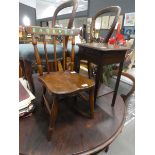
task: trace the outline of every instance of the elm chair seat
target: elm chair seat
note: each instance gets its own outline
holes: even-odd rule
[[[94,81],[77,73],[73,73],[69,71],[59,71],[57,72],[51,72],[50,74],[46,74],[39,77],[39,79],[46,88],[53,94],[61,95],[72,94],[83,91],[84,89],[84,92],[87,88],[89,90],[93,85],[94,87]],[[85,86],[83,86],[83,84],[88,84]],[[53,81],[55,82],[50,82]]]

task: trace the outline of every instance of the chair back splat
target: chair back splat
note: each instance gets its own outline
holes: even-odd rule
[[[109,39],[111,36],[114,30],[120,14],[121,12],[121,8],[118,6],[109,6],[111,7],[107,7],[97,12],[97,13],[92,19],[91,30],[90,35],[90,39],[92,43],[94,41],[95,31],[95,22],[98,16],[99,17],[101,15],[108,13],[115,13],[114,17],[115,16],[114,20],[103,41],[103,43],[108,43]]]
[[[45,54],[46,64],[48,74],[50,72],[50,68],[48,58],[48,56],[46,44],[45,34],[43,37],[43,41]]]
[[[53,17],[52,18],[52,27],[55,27],[56,23],[56,19],[59,12],[65,8],[73,6],[72,12],[70,18],[69,19],[68,28],[67,26],[68,29],[72,28],[73,24],[73,21],[76,14],[76,12],[78,5],[78,0],[69,0],[71,1],[66,1],[68,2],[63,3],[59,6],[57,8],[54,13]]]
[[[50,65],[49,61],[50,61],[48,56],[47,45],[45,37],[47,35],[52,35],[53,39],[53,48],[54,54],[53,52],[54,66],[54,71],[58,71],[58,61],[59,61],[57,57],[57,50],[56,46],[58,41],[57,38],[58,35],[61,35],[63,38],[62,46],[63,48],[63,58],[62,67],[64,71],[69,69],[72,71],[74,67],[74,58],[75,50],[74,52],[75,39],[75,35],[78,35],[79,31],[79,29],[71,29],[53,28],[47,28],[43,27],[29,26],[30,27],[25,27],[25,30],[27,33],[32,35],[32,43],[34,47],[34,53],[37,65],[38,72],[42,77],[43,73],[43,67],[41,57],[39,53],[37,45],[38,45],[36,37],[41,36],[43,40],[42,41],[44,49],[45,59],[46,61],[47,73],[50,73]],[[70,36],[72,41],[72,46],[71,61],[68,66],[67,68],[66,66],[66,53],[67,49],[66,45],[66,41],[65,37],[68,36]]]
[[[39,75],[43,75],[43,69],[40,56],[38,50],[37,45],[37,41],[33,33],[32,35],[32,43],[34,47],[34,53],[37,65],[37,70],[38,68]]]

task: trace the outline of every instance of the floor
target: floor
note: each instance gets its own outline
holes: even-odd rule
[[[110,145],[108,153],[106,153],[103,151],[97,154],[98,155],[135,155],[135,93],[134,93],[127,99],[126,103],[127,109],[128,115],[127,113],[126,119],[125,126],[121,134],[116,138],[114,142]],[[122,78],[121,83],[120,81],[119,91],[120,95],[122,92],[126,93],[131,87],[132,83],[126,79]],[[114,87],[115,82],[115,78],[112,78],[110,82],[110,86],[113,87]],[[135,71],[135,70],[133,68],[132,73],[133,76]]]
[[[97,154],[98,155],[134,155],[135,153],[135,120],[133,120],[125,126],[121,134],[116,138],[114,142],[110,145],[108,153],[106,153],[103,151]]]

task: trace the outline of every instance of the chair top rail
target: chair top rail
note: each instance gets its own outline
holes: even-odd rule
[[[114,17],[115,16],[114,20],[103,41],[105,43],[107,43],[113,32],[115,28],[115,26],[118,20],[119,16],[121,12],[121,8],[118,6],[109,6],[111,7],[107,7],[102,9],[97,12],[95,16],[93,16],[91,26],[91,30],[90,34],[91,42],[92,42],[94,37],[92,36],[94,36],[95,28],[95,22],[98,16],[99,18],[99,16],[104,14],[107,13],[115,13]]]
[[[44,35],[52,35],[59,36],[57,35],[70,36],[76,36],[80,33],[80,29],[75,29],[59,28],[51,28],[47,27],[31,26],[27,26],[25,27],[19,28],[19,31],[23,31],[29,34]]]

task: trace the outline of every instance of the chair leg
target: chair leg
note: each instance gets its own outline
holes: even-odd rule
[[[46,90],[45,86],[42,86],[43,90],[43,94],[42,97],[41,102],[41,106],[44,107],[44,97],[43,96],[45,96]]]
[[[89,61],[87,62],[88,74],[89,80],[91,77],[91,65]]]
[[[107,153],[109,149],[109,145],[105,147],[105,152]]]
[[[48,131],[48,138],[47,136],[48,140],[49,142],[51,139],[52,132],[54,129],[57,116],[58,112],[58,105],[57,100],[55,96],[53,96],[52,106],[51,106],[50,121]]]
[[[133,83],[131,90],[126,94],[128,95],[121,94],[121,96],[125,102],[129,96],[135,91],[135,77],[128,73],[124,72],[122,72],[122,75],[130,79]],[[113,71],[114,75],[117,75],[119,73],[117,72],[119,71],[115,70]]]
[[[89,98],[90,110],[90,114],[91,118],[94,118],[94,88],[91,88],[89,92]]]

